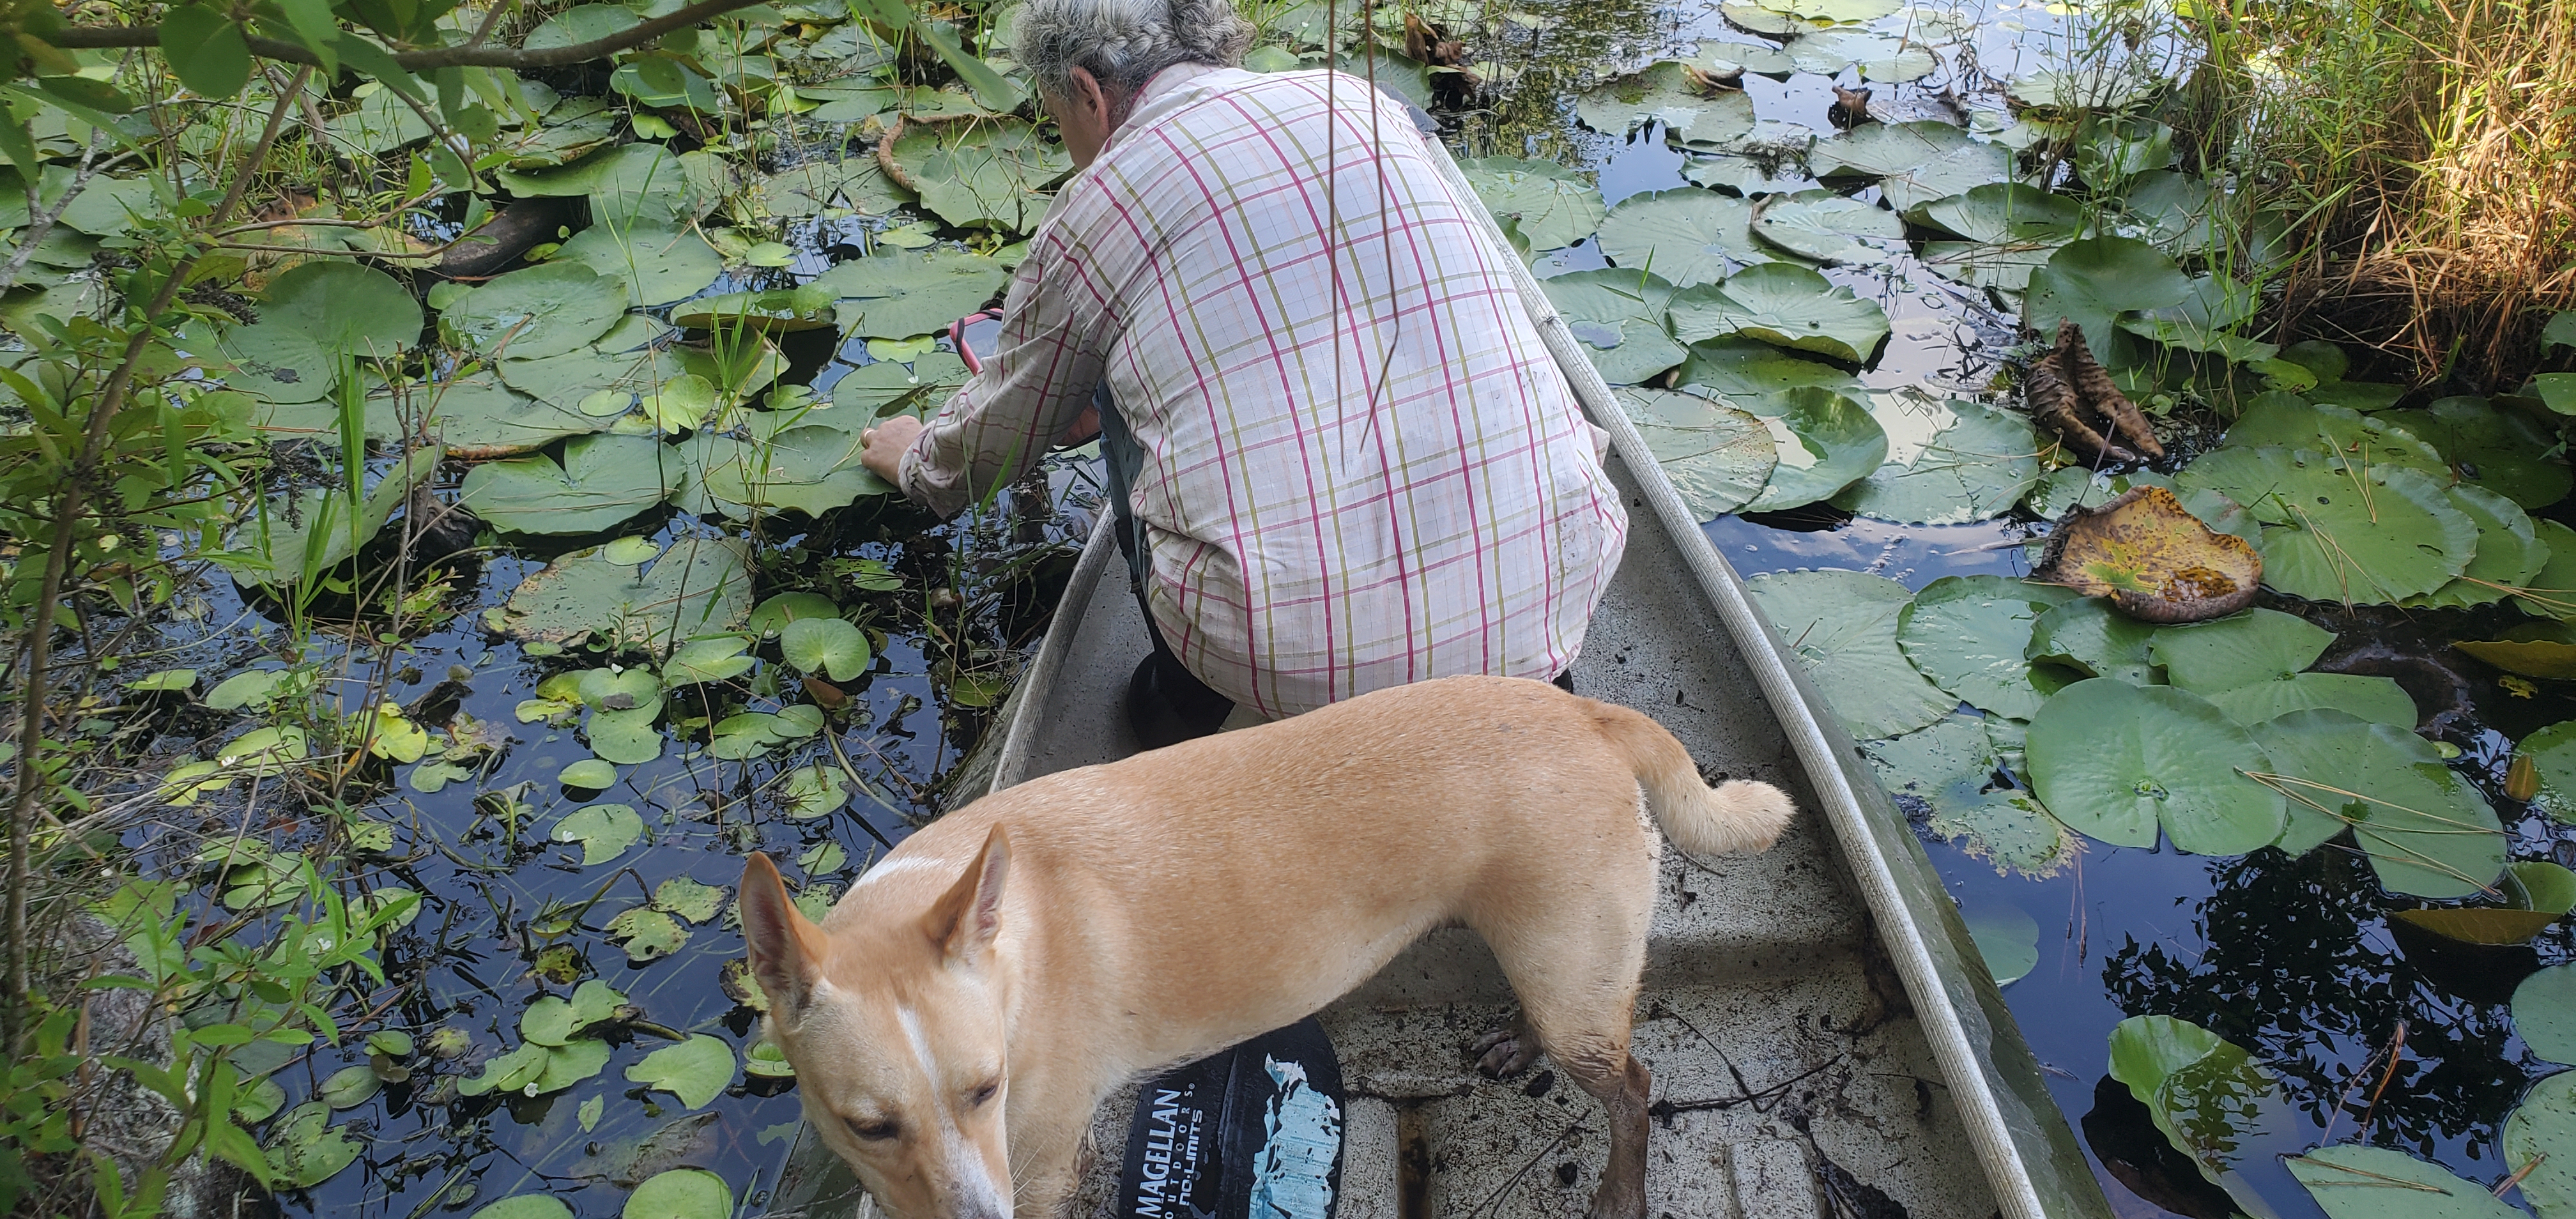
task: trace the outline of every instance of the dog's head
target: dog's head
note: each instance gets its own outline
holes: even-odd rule
[[[806,1118],[895,1219],[1009,1219],[1014,1203],[1004,1122],[1007,1092],[1002,984],[995,951],[1010,846],[998,826],[963,873],[921,914],[826,930],[803,916],[788,899],[775,866],[762,853],[751,856],[741,885],[740,907],[754,975],[769,998],[768,1033],[795,1069]]]

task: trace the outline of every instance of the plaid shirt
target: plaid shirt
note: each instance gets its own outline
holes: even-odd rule
[[[1270,718],[1300,712],[1383,687],[1461,673],[1549,678],[1571,663],[1624,547],[1626,520],[1570,386],[1552,362],[1470,197],[1450,192],[1407,113],[1348,74],[1181,68],[1158,75],[1100,159],[1064,186],[1011,285],[997,349],[931,422],[900,468],[906,494],[944,513],[960,510],[976,491],[1015,479],[1072,428],[1102,381],[1148,457],[1131,495],[1152,553],[1147,600],[1169,646],[1209,686]]]

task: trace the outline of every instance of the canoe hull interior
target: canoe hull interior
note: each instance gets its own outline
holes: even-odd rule
[[[1676,733],[1709,776],[1767,779],[1789,790],[1802,812],[1780,844],[1761,856],[1692,860],[1667,850],[1635,1038],[1658,1103],[1649,1156],[1650,1215],[1690,1219],[1764,1219],[1849,1214],[1975,1219],[2028,1209],[2001,1205],[1982,1154],[1854,880],[1846,842],[1820,808],[1817,788],[1671,535],[1634,508],[1631,543],[1574,671],[1578,693],[1643,709]],[[1471,932],[1434,932],[1324,1014],[1350,1092],[1341,1213],[1347,1219],[1559,1219],[1582,1212],[1608,1146],[1600,1108],[1544,1062],[1526,1077],[1497,1084],[1471,1069],[1467,1044],[1510,1017],[1513,1001],[1493,959]],[[1118,710],[1127,674],[1150,646],[1115,555],[1102,538],[1077,571],[1048,643],[1002,718],[1009,739],[986,760],[1000,785],[1126,756],[1134,747]],[[772,1210],[837,1219],[856,1199],[846,1171],[800,1139]],[[1101,1154],[1074,1214],[1085,1219],[1106,1213],[1132,1099],[1123,1095],[1104,1107],[1094,1131]],[[2051,1107],[2042,1136],[2063,1170],[2084,1171],[2070,1133]],[[2087,1175],[2068,1202],[2038,1212],[2072,1217],[2108,1214]],[[2009,1028],[1979,1028],[2029,1076],[2028,1052]],[[1640,506],[1632,474],[1614,458],[1612,475]]]

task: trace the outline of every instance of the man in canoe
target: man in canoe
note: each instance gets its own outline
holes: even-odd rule
[[[1236,67],[1254,32],[1226,0],[1029,0],[1017,11],[1014,53],[1029,70],[1076,166],[1009,285],[1000,337],[978,371],[928,423],[899,416],[868,432],[862,461],[920,503],[947,514],[1027,472],[1051,446],[1088,439],[1096,416],[1119,539],[1156,645],[1128,689],[1130,718],[1147,747],[1214,731],[1234,708],[1276,719],[1393,685],[1464,673],[1556,679],[1570,666],[1624,547],[1626,519],[1570,386],[1544,346],[1472,196],[1451,191],[1408,113],[1353,76],[1320,70],[1258,75]]]

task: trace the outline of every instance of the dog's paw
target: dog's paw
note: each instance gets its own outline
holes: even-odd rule
[[[1477,1055],[1477,1069],[1487,1077],[1499,1080],[1511,1078],[1525,1071],[1537,1061],[1539,1052],[1536,1040],[1518,1021],[1505,1027],[1491,1031],[1480,1038],[1470,1047],[1470,1053]]]

